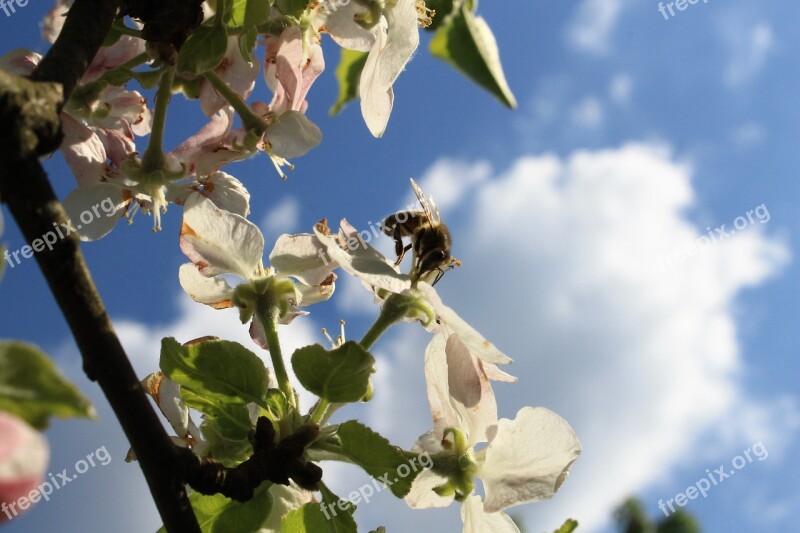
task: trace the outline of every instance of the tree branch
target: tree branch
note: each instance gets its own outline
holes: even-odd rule
[[[6,75],[0,76],[0,119],[3,123],[0,156],[0,198],[6,203],[27,241],[32,242],[53,231],[57,225],[67,225],[67,215],[58,200],[38,159],[59,144],[59,125],[58,112],[97,52],[118,10],[119,1],[93,0],[75,0],[59,38],[31,76],[34,81],[59,83],[64,89],[52,84],[44,84]],[[83,358],[84,370],[89,378],[98,382],[116,415],[136,455],[166,528],[169,532],[199,533],[200,529],[185,492],[183,470],[178,452],[151,406],[115,332],[87,268],[75,234],[55,242],[54,247],[36,253],[36,259],[59,306],[68,323]],[[36,96],[33,103],[28,95]]]

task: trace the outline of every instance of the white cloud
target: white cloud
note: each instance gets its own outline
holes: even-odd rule
[[[300,215],[300,206],[297,200],[290,196],[283,198],[283,199],[265,215],[261,222],[260,227],[265,237],[267,243],[273,242],[278,236],[282,234],[296,231],[299,223]]]
[[[570,43],[578,49],[598,55],[606,55],[611,49],[610,41],[623,7],[623,0],[583,0],[567,29],[567,36]]]
[[[746,369],[737,340],[733,301],[743,288],[760,284],[789,260],[784,246],[765,236],[763,225],[712,246],[706,253],[664,271],[656,266],[656,257],[705,233],[687,220],[685,212],[694,202],[690,166],[677,163],[664,146],[630,145],[618,149],[594,152],[578,151],[564,160],[553,156],[523,157],[498,178],[480,183],[460,202],[470,221],[454,230],[457,252],[465,267],[448,274],[440,286],[446,301],[516,360],[510,371],[520,377],[520,384],[496,386],[502,415],[511,416],[523,405],[542,405],[553,409],[573,424],[585,449],[563,489],[552,501],[519,508],[531,530],[552,530],[570,516],[577,518],[586,531],[594,531],[609,519],[612,508],[629,495],[666,481],[674,466],[697,460],[692,447],[710,434],[718,436],[714,447],[705,450],[727,460],[729,447],[740,450],[764,436],[764,443],[788,438],[797,426],[784,422],[767,430],[776,420],[797,420],[796,401],[759,402],[748,397],[740,380]],[[379,366],[368,420],[399,445],[407,446],[431,424],[419,422],[427,410],[422,373],[423,347],[428,337],[410,324],[380,344]],[[358,510],[366,522],[403,523],[406,529],[455,531],[458,515],[398,510],[388,517],[386,508],[376,504]],[[678,489],[665,485],[670,495]]]
[[[740,148],[751,148],[762,144],[766,138],[767,134],[763,126],[754,122],[748,122],[736,128],[731,135],[732,141]]]
[[[616,103],[620,105],[625,105],[629,103],[633,88],[633,81],[630,75],[622,73],[614,76],[611,81],[608,89],[610,98]]]
[[[604,110],[602,105],[598,99],[593,97],[586,97],[575,104],[570,111],[570,118],[573,124],[584,129],[594,129],[598,128],[602,125],[604,117]]]
[[[724,72],[724,80],[729,87],[737,87],[748,82],[759,74],[764,67],[769,56],[773,52],[775,45],[775,38],[772,28],[768,23],[762,22],[753,23],[744,17],[731,17],[723,21],[721,27],[721,36],[728,50],[728,63]]]

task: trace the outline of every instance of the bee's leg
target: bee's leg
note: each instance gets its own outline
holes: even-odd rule
[[[396,266],[400,264],[406,252],[411,248],[411,244],[404,247],[402,239],[401,227],[398,225],[394,227],[393,238],[395,242],[395,251],[397,258],[395,265]]]
[[[407,251],[408,251],[412,248],[412,244],[409,244],[404,247],[402,247],[402,241],[401,243],[401,247],[399,252],[396,253],[398,253],[398,257],[395,263],[395,266],[399,265],[402,261]],[[397,249],[399,247],[396,247],[396,251]]]
[[[436,276],[434,280],[431,285],[434,286],[438,283],[443,276],[445,272],[442,268],[436,268],[437,272]]]

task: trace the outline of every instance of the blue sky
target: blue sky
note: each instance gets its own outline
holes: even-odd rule
[[[414,176],[436,199],[454,235],[454,254],[465,263],[437,286],[445,301],[515,360],[510,370],[520,383],[495,386],[502,416],[510,418],[524,405],[543,405],[566,417],[581,438],[585,450],[555,500],[512,509],[535,532],[550,530],[570,515],[580,519],[583,531],[607,531],[611,509],[629,494],[638,494],[654,516],[658,500],[672,497],[760,441],[769,452],[686,506],[709,532],[797,530],[800,407],[797,396],[798,363],[798,213],[800,153],[792,141],[800,137],[797,15],[783,2],[703,1],[665,21],[654,1],[585,0],[567,4],[482,2],[479,10],[495,31],[509,82],[520,104],[516,112],[505,109],[422,49],[395,86],[395,107],[384,139],[372,139],[355,104],[333,119],[326,114],[337,93],[333,74],[339,51],[326,42],[327,70],[310,91],[308,115],[323,129],[323,144],[300,160],[284,184],[263,156],[227,168],[252,191],[252,218],[269,238],[286,231],[308,231],[315,220],[345,218],[358,227],[376,221],[411,201],[407,177]],[[48,433],[52,448],[51,472],[58,472],[105,445],[112,463],[91,469],[28,514],[6,526],[7,531],[154,531],[160,524],[137,467],[123,462],[127,446],[97,387],[83,379],[74,346],[35,264],[30,260],[6,272],[0,286],[0,336],[25,339],[43,346],[96,402],[101,422],[57,421]],[[209,333],[249,342],[232,312],[207,310],[189,300],[177,285],[179,209],[171,209],[156,236],[144,216],[84,249],[102,295],[140,375],[156,369],[158,339],[169,335],[184,341]],[[421,367],[427,333],[405,324],[381,340],[374,349],[379,360],[374,401],[341,414],[370,422],[394,442],[407,447],[430,426]],[[282,332],[290,346],[320,341],[319,327],[333,328],[344,317],[350,337],[360,336],[377,312],[359,285],[343,278],[334,297]],[[385,524],[392,531],[456,531],[460,525],[457,509],[415,512],[385,494],[357,511],[364,528]],[[0,14],[3,51],[22,46],[44,51],[37,25],[50,5],[30,3],[11,17]],[[759,205],[762,216],[703,252],[665,266],[660,261],[724,224],[726,229]],[[172,147],[202,124],[202,115],[193,102],[172,106],[166,144]],[[325,471],[340,494],[359,488],[362,477],[337,465]],[[58,154],[46,163],[59,194],[65,196],[75,184]],[[2,239],[12,251],[25,243],[3,207],[7,230]],[[269,100],[260,78],[255,97]]]

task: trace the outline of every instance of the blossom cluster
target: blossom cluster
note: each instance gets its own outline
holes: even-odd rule
[[[309,233],[280,236],[265,258],[265,236],[249,219],[251,197],[243,182],[222,170],[227,164],[264,153],[278,172],[321,143],[322,133],[306,114],[311,86],[326,68],[321,43],[326,34],[344,50],[359,54],[358,94],[365,124],[376,138],[384,134],[394,103],[393,85],[419,45],[419,28],[430,25],[432,13],[422,0],[356,0],[329,5],[321,2],[218,1],[204,4],[202,22],[172,58],[144,40],[146,22],[135,20],[115,22],[116,34],[96,56],[61,112],[63,139],[60,149],[78,184],[63,202],[68,213],[79,213],[92,204],[113,204],[116,216],[99,218],[79,229],[83,240],[96,240],[108,234],[124,215],[131,223],[138,210],[153,214],[153,230],[159,230],[169,203],[184,207],[178,245],[188,260],[177,272],[181,288],[195,301],[219,310],[235,308],[255,344],[270,353],[272,369],[242,346],[203,338],[180,345],[173,339],[163,340],[160,369],[141,383],[175,431],[174,443],[229,466],[240,464],[255,452],[253,427],[268,427],[277,439],[291,439],[296,431],[311,435],[302,461],[343,460],[356,463],[378,479],[370,454],[375,453],[390,462],[426,454],[433,465],[391,491],[414,508],[442,507],[460,501],[465,532],[520,531],[504,510],[514,505],[551,498],[560,487],[582,448],[569,423],[543,407],[522,407],[513,420],[500,418],[491,381],[513,383],[517,379],[499,368],[513,361],[445,304],[433,286],[445,270],[460,263],[439,249],[422,259],[422,243],[413,243],[414,266],[409,274],[367,244],[345,219],[334,232],[323,219]],[[384,330],[400,320],[418,323],[432,335],[423,358],[433,428],[403,453],[372,431],[355,424],[329,424],[332,414],[344,404],[370,400],[375,359],[367,351]],[[381,315],[359,344],[344,339],[344,332],[328,351],[317,345],[296,351],[291,359],[298,382],[320,398],[310,412],[301,414],[298,397],[285,368],[277,329],[308,313],[307,307],[333,296],[338,272],[355,277],[374,295]],[[272,503],[258,520],[262,532],[295,530],[285,524],[304,520],[294,512],[316,498],[310,487],[318,487],[323,499],[331,497],[321,480],[286,476],[267,488]],[[177,91],[197,100],[208,122],[172,150],[162,147],[169,101]],[[27,50],[15,50],[0,59],[0,69],[19,75],[30,75],[42,57]],[[44,22],[44,36],[52,43],[58,36],[71,1],[59,0]],[[250,101],[259,72],[273,96],[269,102]],[[429,225],[440,223],[435,206],[429,207],[413,182]],[[128,87],[135,80],[145,89],[157,87],[152,107],[143,93]],[[191,417],[192,408],[204,415],[200,424]],[[372,447],[360,464],[360,447]],[[398,252],[404,251],[400,233],[395,235]],[[489,30],[475,22],[476,36]],[[314,476],[317,466],[303,471]]]

